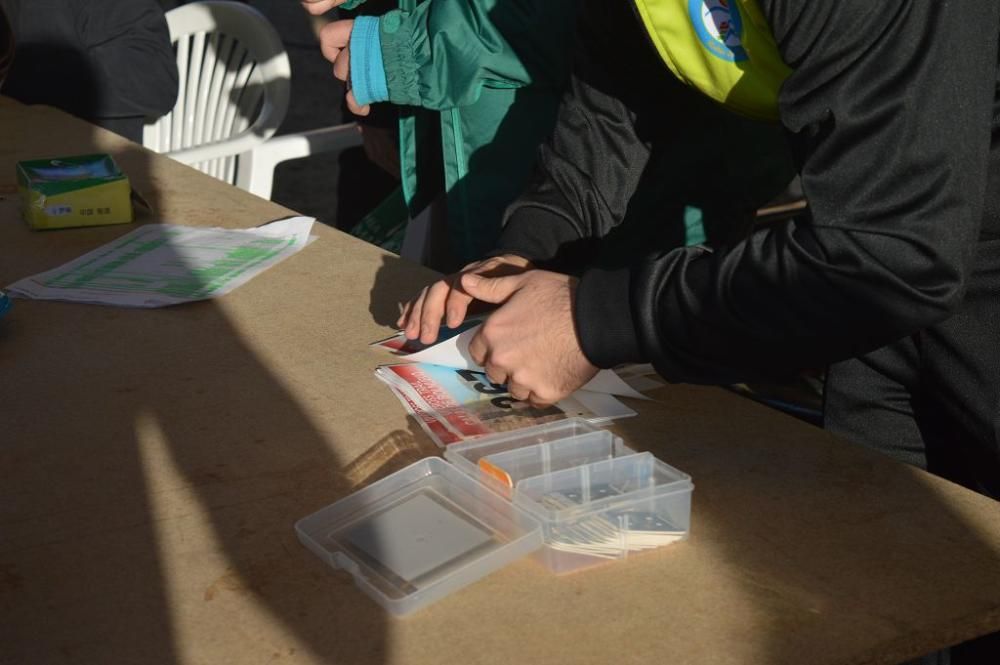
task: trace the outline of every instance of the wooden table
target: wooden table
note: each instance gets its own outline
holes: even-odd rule
[[[532,561],[518,562],[406,619],[391,619],[342,573],[332,571],[297,543],[294,521],[435,449],[371,371],[384,357],[365,345],[389,330],[399,302],[432,273],[322,226],[315,244],[220,300],[151,311],[18,300],[0,324],[0,664],[95,663],[417,663],[644,663],[779,664],[890,663],[1000,628],[1000,507],[993,501],[852,446],[821,431],[717,389],[677,386],[660,391],[657,403],[635,404],[641,415],[614,427],[636,449],[649,450],[695,477],[691,540],[584,573],[557,579]],[[246,228],[290,212],[48,108],[0,104],[0,285],[60,264],[131,230],[129,226],[31,233],[20,220],[12,188],[17,160],[101,151],[111,152],[165,222]]]

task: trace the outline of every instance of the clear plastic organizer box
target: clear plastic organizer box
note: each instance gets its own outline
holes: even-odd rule
[[[349,571],[360,588],[395,615],[406,615],[524,556],[533,555],[556,574],[572,572],[682,540],[690,530],[691,477],[657,459],[650,453],[636,453],[611,433],[577,418],[450,445],[444,458],[425,458],[297,522],[296,531],[303,544],[332,566]]]

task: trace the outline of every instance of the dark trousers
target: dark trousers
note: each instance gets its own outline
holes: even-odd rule
[[[1000,239],[978,243],[973,272],[962,307],[946,321],[859,358],[831,365],[826,383],[824,427],[844,437],[945,478],[1000,501]],[[920,663],[946,665],[997,665],[1000,661],[1000,634],[995,634],[928,657]]]
[[[826,389],[825,426],[840,435],[996,499],[1000,499],[1000,239],[978,243],[973,271],[961,309],[944,322],[859,358],[836,364],[829,369]]]

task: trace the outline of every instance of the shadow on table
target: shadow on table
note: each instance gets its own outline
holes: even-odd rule
[[[1,426],[24,435],[0,444],[0,466],[7,474],[0,490],[0,626],[0,663],[155,663],[226,660],[233,651],[258,653],[260,662],[293,660],[301,649],[323,662],[378,665],[389,660],[386,614],[356,589],[348,575],[331,573],[299,544],[291,527],[303,516],[423,454],[417,430],[391,433],[353,461],[339,458],[300,400],[269,368],[217,303],[205,302],[161,310],[130,310],[52,303],[18,307],[1,322],[0,342],[46,359],[49,372],[19,373],[19,383],[0,382]],[[727,399],[725,418],[712,408],[715,394],[695,392],[698,402],[670,404],[676,415],[670,434],[653,452],[695,476],[693,547],[705,533],[719,549],[704,553],[743,573],[730,581],[732,602],[749,610],[705,617],[719,633],[753,633],[756,662],[799,664],[820,653],[831,663],[858,653],[853,641],[881,630],[887,638],[869,660],[889,662],[932,649],[920,626],[900,626],[892,618],[902,605],[934,609],[951,597],[980,598],[986,608],[989,590],[971,588],[963,570],[940,569],[936,552],[955,538],[969,543],[968,564],[989,567],[999,554],[941,497],[937,488],[870,454],[832,455],[825,446],[800,446],[795,427],[777,428],[752,405]],[[416,293],[411,266],[387,255],[372,290],[371,315],[381,325],[395,323],[398,300]],[[133,147],[120,155],[122,165],[157,210],[164,202],[145,153]],[[67,260],[80,253],[68,246],[127,233],[128,228],[84,231],[63,242]],[[571,632],[583,604],[548,618],[554,634]],[[651,440],[641,417],[616,426],[630,443]],[[862,536],[877,532],[915,537],[898,550]],[[823,618],[857,616],[857,630],[832,634]],[[41,327],[31,314],[58,307],[63,327]],[[881,570],[860,580],[849,576],[861,553]],[[815,519],[823,519],[827,538],[795,541],[779,534],[815,531]],[[81,153],[88,148],[47,136],[53,148]],[[719,440],[738,441],[721,455],[705,454]],[[972,636],[974,625],[954,625],[954,641]],[[761,549],[769,531],[787,548]],[[854,498],[860,493],[885,498],[862,507]],[[843,511],[830,513],[830,497],[842,496]],[[142,341],[117,334],[144,329]],[[754,616],[787,617],[780,625]],[[916,569],[920,575],[903,577],[896,571]],[[821,494],[814,485],[819,477],[827,484]],[[0,354],[0,367],[17,362]]]
[[[754,662],[797,665],[823,654],[822,662],[866,662],[899,663],[943,647],[942,639],[957,643],[983,632],[988,610],[977,616],[973,607],[995,607],[996,588],[980,588],[969,576],[980,578],[996,566],[1000,553],[961,512],[962,503],[949,498],[927,475],[831,435],[824,441],[814,427],[712,388],[666,388],[656,395],[669,406],[671,429],[647,450],[692,475],[694,482],[691,546],[715,545],[700,555],[721,561],[740,576],[731,578],[731,607],[709,620],[718,634],[747,631],[767,638],[753,651]],[[963,645],[948,656],[940,654],[913,662],[925,664],[995,664],[1000,645],[996,637]],[[640,417],[617,422],[614,429],[628,441],[651,441]],[[954,541],[968,542],[963,565],[947,567],[942,561],[955,562]],[[825,617],[835,617],[842,629],[854,622],[853,630],[832,631]],[[881,633],[885,641],[866,652],[860,647]],[[972,616],[957,620],[948,607],[964,607]],[[923,608],[927,622],[914,621],[912,608]],[[811,534],[797,539],[790,534]]]
[[[332,572],[299,544],[292,529],[295,521],[409,459],[414,433],[397,432],[357,460],[340,459],[334,442],[317,428],[304,407],[246,341],[219,304],[209,301],[151,311],[22,300],[0,324],[2,345],[39,358],[48,371],[19,372],[19,383],[2,382],[3,430],[22,433],[17,441],[1,437],[0,465],[4,470],[0,516],[0,663],[171,663],[197,661],[227,662],[231,654],[257,654],[260,662],[278,661],[306,650],[321,662],[378,665],[386,660],[387,614],[356,589],[349,575]],[[133,230],[131,226],[61,231],[30,237],[29,242],[50,241],[64,261]],[[113,154],[157,210],[164,204],[159,177],[151,172],[150,155],[134,146]],[[45,138],[64,153],[93,152],[97,145],[82,144],[77,131]],[[51,321],[50,309],[58,311],[59,327],[44,326],[36,313]],[[29,257],[20,257],[16,269],[31,265]]]
[[[419,278],[413,278],[421,268],[411,262],[390,254],[384,254],[382,258],[382,264],[375,277],[375,281],[370,292],[369,311],[374,321],[380,325],[394,327],[400,315],[400,304],[416,297],[424,286],[430,285],[441,276],[428,268],[422,268],[424,272]]]

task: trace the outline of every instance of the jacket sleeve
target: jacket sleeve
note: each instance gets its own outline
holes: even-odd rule
[[[483,87],[515,88],[530,85],[562,86],[565,82],[575,11],[576,0],[425,0],[410,12],[395,9],[380,18],[380,38],[390,102],[439,110],[469,105],[477,100]]]
[[[109,3],[92,3],[88,2],[88,8],[78,10],[77,19],[83,44],[101,90],[95,116],[109,118],[163,115],[172,109],[177,95],[178,77],[175,59],[163,11],[155,0],[132,0],[97,9],[94,5],[109,5]]]
[[[584,353],[597,365],[607,367],[624,361],[649,360],[669,380],[708,383],[775,377],[866,352],[946,318],[961,301],[982,214],[997,63],[998,6],[969,0],[953,3],[915,2],[895,5],[854,0],[827,7],[781,0],[761,3],[786,62],[793,70],[780,95],[780,116],[797,159],[811,214],[780,225],[757,230],[743,242],[711,251],[699,247],[653,251],[622,268],[591,267],[582,275],[574,314]],[[507,250],[546,254],[572,240],[605,232],[615,215],[590,215],[587,199],[612,200],[635,183],[626,167],[611,184],[595,183],[586,164],[579,172],[560,168],[570,186],[545,173],[538,191],[514,209],[504,237]],[[608,134],[613,122],[594,107],[578,112],[576,147],[629,144],[629,133]],[[543,214],[554,219],[557,231],[533,232]],[[636,29],[617,38],[640,39]],[[568,137],[572,132],[563,125],[555,134]]]
[[[526,192],[506,210],[503,233],[494,254],[515,253],[552,269],[574,270],[592,258],[595,241],[607,235],[624,217],[650,155],[649,145],[639,137],[635,126],[637,110],[646,91],[633,82],[666,73],[665,67],[643,67],[649,63],[633,57],[638,50],[634,41],[615,49],[622,36],[638,37],[629,8],[609,8],[600,0],[595,0],[583,11],[578,29],[572,75],[559,108],[557,122],[550,140],[539,148],[535,174]],[[621,75],[629,66],[631,76]]]

